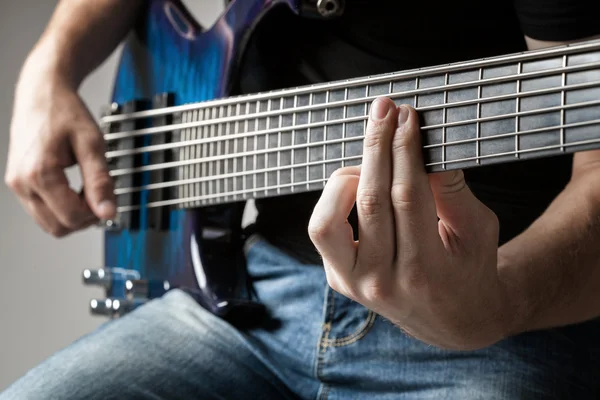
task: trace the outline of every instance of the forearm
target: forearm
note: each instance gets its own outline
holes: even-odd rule
[[[516,323],[511,334],[581,322],[595,317],[600,316],[600,168],[590,168],[576,174],[571,182],[538,220],[524,232],[499,249],[499,273],[501,280],[505,282],[513,305]]]
[[[80,84],[87,75],[107,58],[133,26],[137,14],[144,0],[61,0],[58,5],[44,33],[29,56],[24,68],[24,72],[31,69],[58,75],[76,87]]]

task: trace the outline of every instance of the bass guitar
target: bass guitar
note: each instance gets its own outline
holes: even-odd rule
[[[416,108],[422,119],[423,151],[427,171],[433,172],[552,156],[600,148],[600,41],[596,41],[399,72],[246,95],[231,95],[247,42],[260,19],[277,7],[285,7],[307,18],[334,18],[343,11],[343,0],[233,0],[211,29],[204,30],[178,0],[148,0],[138,23],[125,42],[118,67],[110,106],[101,121],[107,146],[106,156],[116,187],[118,218],[104,222],[104,268],[83,270],[84,283],[104,286],[107,298],[90,300],[91,312],[116,318],[176,287],[187,292],[211,313],[232,321],[247,322],[266,310],[254,299],[245,266],[243,247],[246,236],[241,221],[248,200],[320,190],[334,169],[361,163],[362,141],[370,103],[381,94]]]

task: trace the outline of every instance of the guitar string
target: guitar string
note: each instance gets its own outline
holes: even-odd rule
[[[255,119],[277,117],[289,114],[296,114],[309,111],[316,111],[354,105],[361,106],[367,102],[371,102],[380,96],[403,98],[413,97],[422,94],[430,95],[434,93],[442,93],[454,90],[476,89],[481,86],[485,86],[490,83],[511,83],[530,79],[527,74],[513,75],[455,84],[388,93],[326,103],[313,104],[305,106],[285,108],[271,111],[259,112],[222,118],[210,118],[198,121],[137,129],[126,131],[105,133],[104,138],[106,142],[137,136],[152,135],[195,127]],[[585,64],[530,73],[535,77],[553,76],[560,78],[563,73],[591,71],[600,66],[600,61]],[[532,90],[519,93],[513,93],[505,95],[484,97],[477,102],[489,102],[523,96],[533,96],[537,90]],[[445,104],[446,107],[450,108],[473,104],[473,99]],[[427,111],[442,110],[441,103],[432,106],[428,106]],[[558,91],[561,85],[552,88],[539,90]]]
[[[112,150],[105,153],[106,158],[111,159],[160,151],[170,150],[190,146],[197,146],[214,143],[220,143],[238,139],[249,138],[271,134],[279,134],[283,132],[294,131],[299,131],[321,127],[327,128],[328,127],[338,125],[345,123],[362,122],[369,118],[365,115],[356,116],[318,122],[259,130],[255,131],[231,134],[190,140],[186,139],[180,141],[137,147],[129,149]],[[476,123],[492,122],[513,117],[521,117],[534,115],[557,111],[568,110],[574,108],[587,107],[599,104],[600,100],[566,104],[562,104],[559,106],[552,106],[536,109],[462,120],[441,123],[439,124],[425,125],[420,128],[423,131],[438,129],[443,129]],[[586,83],[584,88],[600,88],[600,81],[596,81],[591,83]],[[554,91],[575,90],[568,87],[560,89],[553,89]],[[421,113],[425,111],[417,106],[416,110]],[[581,89],[581,85],[576,88]]]
[[[111,176],[120,176],[143,172],[153,171],[189,165],[205,162],[233,159],[245,156],[267,154],[277,154],[283,151],[303,149],[308,149],[312,147],[332,144],[336,144],[341,139],[328,139],[327,141],[311,142],[295,144],[274,148],[257,149],[240,153],[236,153],[222,154],[205,158],[200,157],[191,159],[174,161],[152,164],[136,167],[122,168],[117,168],[110,171]],[[600,105],[600,100],[570,104],[572,105],[568,105],[548,107],[536,110],[526,112],[512,113],[489,118],[484,122],[495,122],[530,115],[538,115],[547,112],[556,112],[565,109],[573,109],[591,107]],[[425,148],[446,147],[461,144],[461,141],[457,140],[427,145]],[[467,124],[474,124],[482,121],[482,119],[473,119]],[[351,137],[351,140],[364,138],[364,134]],[[500,136],[496,135],[485,136],[491,140]],[[338,124],[348,123],[348,120],[340,120]],[[365,117],[361,117],[361,121],[365,121]],[[276,128],[273,133],[279,132]],[[438,128],[444,124],[440,124],[436,127]],[[421,128],[422,131],[429,130]],[[452,125],[446,124],[446,126],[454,126]],[[549,129],[553,129],[552,125]]]
[[[109,115],[104,117],[106,122],[115,122],[134,119],[159,116],[200,109],[223,106],[235,106],[242,103],[266,100],[284,96],[297,96],[317,91],[344,89],[365,84],[371,85],[386,82],[391,79],[404,79],[425,78],[439,74],[468,72],[475,69],[489,68],[508,65],[512,62],[543,61],[553,56],[561,57],[593,54],[595,50],[600,50],[600,39],[595,39],[589,41],[569,44],[550,48],[526,51],[513,54],[439,65],[431,67],[418,68],[406,71],[395,72],[371,76],[303,86],[289,89],[285,89],[247,95],[243,95],[194,103],[133,112],[124,114]]]
[[[156,183],[153,183],[141,186],[118,188],[114,191],[116,195],[128,194],[145,190],[154,190],[212,181],[230,179],[263,173],[287,171],[292,169],[323,165],[333,162],[325,159],[310,162],[289,164],[259,169],[246,170],[218,175],[207,176]],[[594,120],[560,125],[529,130],[483,137],[466,139],[455,142],[451,142],[451,145],[460,144],[478,144],[482,142],[523,136],[533,134],[563,129],[577,128],[600,124],[600,119]],[[349,138],[344,138],[333,141],[333,144],[345,144],[363,139],[363,137],[351,137]],[[454,162],[452,161],[435,163],[428,163],[424,165],[428,167]],[[445,147],[439,144],[422,146],[426,149],[438,147]],[[313,147],[318,147],[326,142],[316,142]],[[206,160],[207,163],[221,161],[219,160]]]
[[[320,179],[308,180],[301,182],[256,188],[197,196],[178,199],[166,200],[126,206],[121,206],[117,207],[117,212],[125,212],[134,211],[142,207],[151,208],[170,206],[188,203],[198,203],[212,200],[237,196],[252,193],[255,195],[250,198],[260,198],[255,194],[263,192],[267,195],[269,191],[280,190],[284,188],[290,187],[293,193],[294,187],[299,186],[309,186],[315,184],[327,182],[328,178],[318,178]],[[444,164],[448,164],[474,161],[484,159],[492,159],[529,153],[533,153],[547,150],[573,147],[577,146],[594,145],[600,144],[600,139],[589,139],[566,144],[551,145],[530,149],[524,149],[499,153],[487,156],[467,157],[452,161],[445,161]],[[334,160],[327,161],[328,163],[335,162],[345,162],[355,160],[360,160],[361,156],[353,156]],[[430,165],[441,165],[441,162],[427,164]],[[457,169],[460,167],[450,168]]]

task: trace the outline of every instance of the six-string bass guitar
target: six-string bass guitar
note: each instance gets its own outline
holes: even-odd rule
[[[247,200],[318,190],[337,167],[360,164],[363,137],[369,105],[380,94],[416,107],[422,118],[423,150],[427,170],[431,172],[509,162],[600,148],[600,40],[485,59],[247,95],[231,94],[246,45],[260,19],[277,7],[286,7],[303,17],[331,18],[342,13],[344,4],[339,0],[233,0],[211,29],[203,30],[178,0],[147,0],[142,16],[123,47],[109,110],[102,118],[108,159],[118,201],[118,219],[105,222],[105,268],[84,270],[84,282],[105,287],[106,298],[90,300],[92,312],[116,318],[176,287],[186,291],[209,311],[228,320],[264,312],[249,288],[243,253],[244,233],[241,221]]]

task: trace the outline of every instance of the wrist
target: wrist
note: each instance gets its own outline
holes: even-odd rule
[[[518,269],[508,256],[499,251],[498,256],[498,275],[505,294],[506,303],[505,312],[505,337],[513,336],[524,332],[528,330],[527,325],[532,317],[534,306],[531,298],[521,284],[522,280],[515,276],[515,271]]]
[[[74,90],[78,89],[86,74],[78,68],[73,56],[65,46],[61,46],[58,38],[54,38],[52,34],[46,34],[38,43],[29,54],[23,66],[19,80],[18,86],[28,85],[33,82],[37,85],[42,84],[47,84],[53,87],[58,85],[69,87]]]

